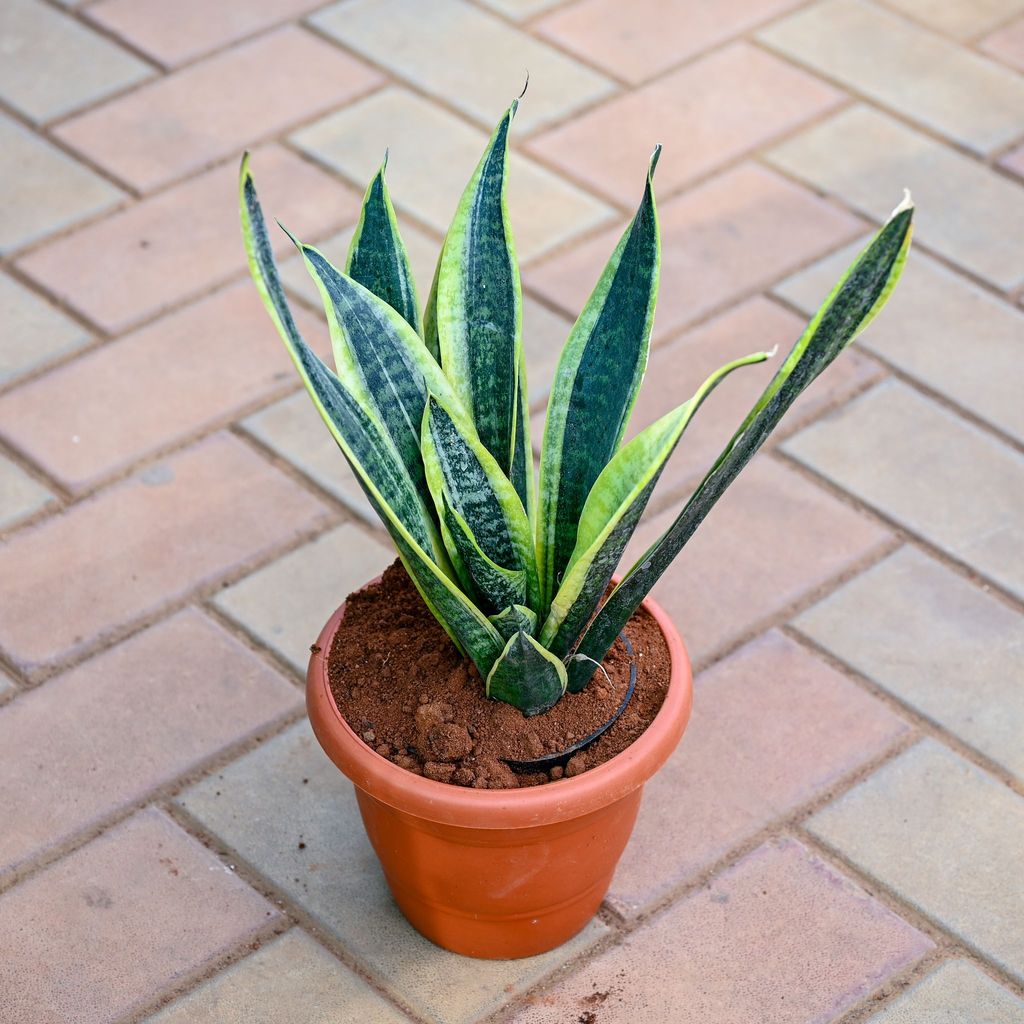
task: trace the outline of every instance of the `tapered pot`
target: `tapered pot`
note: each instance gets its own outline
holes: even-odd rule
[[[635,822],[643,787],[677,746],[688,721],[692,703],[692,672],[682,638],[662,609],[652,600],[643,602],[661,629],[670,652],[671,672],[667,696],[652,724],[634,743],[609,761],[578,776],[519,790],[479,790],[437,782],[408,772],[372,750],[351,729],[337,707],[328,682],[327,657],[346,608],[343,604],[324,626],[310,660],[307,677],[307,708],[314,732],[331,761],[353,782],[365,827],[398,906],[416,930],[440,946],[460,954],[487,959],[523,958],[553,949],[583,929],[599,907]]]

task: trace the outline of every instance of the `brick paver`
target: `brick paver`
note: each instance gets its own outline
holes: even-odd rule
[[[13,595],[0,606],[0,649],[27,672],[80,649],[113,630],[138,620],[168,601],[217,578],[326,520],[326,508],[266,463],[241,442],[228,436],[214,436],[185,452],[144,469],[131,478],[16,537],[0,551],[0,577],[22,581]],[[39,615],[39,608],[59,610],[57,615]]]
[[[930,947],[929,940],[792,839],[762,846],[703,888],[637,932],[515,1018],[517,1024],[561,1023],[592,1008],[594,1022],[606,1018],[646,1024],[670,1020],[684,1024],[734,1024],[738,1021],[785,1024],[833,1020]]]
[[[481,961],[460,957],[433,946],[407,924],[391,900],[376,859],[362,828],[352,788],[322,753],[305,722],[182,795],[180,805],[310,915],[385,988],[433,1024],[469,1024],[496,1009],[512,995],[526,989],[599,938],[607,929],[596,920],[578,937],[550,954],[518,961]]]
[[[1018,682],[1024,677],[1024,616],[940,564],[911,548],[902,549],[794,619],[795,627],[874,682],[968,742],[1024,781],[1024,694]]]
[[[147,1020],[147,1024],[238,1024],[241,1020],[253,1024],[278,1024],[285,1020],[300,1021],[304,1024],[337,1024],[341,1022],[372,1022],[376,1024],[407,1024],[408,1018],[391,1006],[360,979],[301,931],[293,930],[207,982]]]
[[[10,824],[0,836],[0,873],[88,828],[236,741],[301,705],[301,695],[237,641],[194,610],[187,610],[84,663],[0,710],[0,745],[12,759],[0,781],[0,816]],[[123,735],[131,735],[132,743],[116,761],[96,756],[98,751],[114,746]]]
[[[0,6],[0,961],[0,1024],[314,1021],[506,1024],[513,1019],[605,1024],[698,1020],[703,1024],[1024,1024],[1019,852],[1024,845],[1021,674],[1024,604],[1021,343],[1024,338],[1024,0],[202,0],[12,0]],[[530,74],[512,133],[510,209],[524,285],[523,325],[536,447],[558,352],[638,199],[651,146],[664,143],[656,183],[665,257],[648,374],[630,432],[684,400],[711,369],[738,355],[778,345],[780,356],[727,380],[701,410],[668,467],[623,568],[666,526],[866,237],[910,188],[918,205],[914,251],[892,304],[790,414],[656,588],[699,666],[694,716],[681,746],[652,783],[603,912],[579,939],[541,959],[506,963],[471,961],[438,951],[407,926],[388,896],[347,785],[299,719],[307,647],[331,609],[394,557],[390,542],[300,384],[246,277],[237,213],[237,160],[247,148],[267,212],[342,265],[366,184],[389,148],[388,179],[423,301],[446,228],[492,126]],[[319,298],[285,235],[271,231],[303,333],[329,357]]]
[[[811,818],[808,826],[811,832],[839,851],[856,866],[996,962],[1020,981],[1024,976],[1024,893],[1019,884],[1020,849],[1024,848],[1024,798],[932,739],[926,739]]]
[[[4,952],[4,1015],[21,1024],[47,1024],[55,1020],[115,1021],[142,1007],[213,960],[241,946],[276,920],[279,912],[235,876],[232,872],[160,811],[148,809],[0,897],[0,947]]]
[[[312,117],[381,83],[378,75],[369,68],[298,28],[286,27],[141,88],[124,97],[64,123],[56,135],[138,189],[150,189],[201,168],[216,159],[235,155],[249,141],[278,133],[294,123]],[[278,61],[290,68],[285,84],[264,74],[267,65]]]
[[[621,913],[634,916],[776,820],[780,819],[883,751],[906,731],[900,720],[840,674],[774,631],[751,643],[698,677],[694,712],[686,741],[646,788],[638,825],[616,874],[608,901]],[[768,720],[774,724],[770,732],[762,727]],[[652,864],[660,865],[656,875],[649,870]]]

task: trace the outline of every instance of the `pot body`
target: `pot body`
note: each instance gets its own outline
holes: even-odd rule
[[[364,824],[397,904],[414,927],[433,942],[459,954],[500,960],[535,955],[556,947],[583,929],[600,906],[634,825],[644,784],[675,749],[688,721],[692,700],[692,676],[685,648],[671,621],[652,600],[643,604],[660,625],[672,656],[668,696],[651,725],[631,746],[607,762],[578,776],[520,790],[476,790],[440,783],[407,772],[366,746],[348,725],[335,704],[328,682],[326,658],[345,610],[342,605],[325,626],[310,661],[307,679],[307,705],[313,729],[328,756],[353,781]]]

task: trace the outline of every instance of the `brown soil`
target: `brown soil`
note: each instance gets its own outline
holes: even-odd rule
[[[640,609],[625,628],[636,654],[638,682],[626,710],[604,735],[562,767],[528,774],[514,773],[503,760],[527,760],[566,750],[610,720],[624,697],[629,683],[630,660],[620,638],[603,662],[608,679],[599,671],[581,694],[566,694],[548,713],[527,718],[513,706],[486,698],[483,681],[472,662],[462,657],[422,601],[399,561],[387,569],[380,581],[351,596],[328,656],[329,683],[336,703],[353,730],[378,753],[411,772],[444,782],[479,788],[515,788],[577,775],[612,758],[632,743],[650,724],[664,700],[671,672],[667,645],[652,616]]]

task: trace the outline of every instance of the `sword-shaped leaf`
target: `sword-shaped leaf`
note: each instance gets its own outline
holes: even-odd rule
[[[436,265],[423,317],[423,336],[425,345],[432,356],[439,364],[441,360],[437,322],[437,290],[444,248],[444,242],[442,246]]]
[[[297,243],[310,273],[321,294],[331,334],[339,376],[348,387],[365,399],[396,446],[414,483],[429,504],[430,500],[424,477],[420,449],[420,433],[428,391],[441,396],[450,407],[458,407],[458,399],[437,363],[430,355],[421,339],[397,311],[360,284],[338,270],[314,247]]]
[[[423,421],[421,447],[427,481],[442,523],[442,533],[457,568],[470,578],[474,589],[495,612],[515,603],[534,605],[538,595],[538,582],[531,528],[521,502],[513,486],[465,419],[460,421],[431,394]]]
[[[769,353],[759,352],[726,364],[706,379],[692,398],[645,429],[619,450],[598,477],[586,501],[580,520],[576,545],[540,636],[540,642],[555,655],[563,657],[569,654],[602,598],[628,542],[667,462],[696,411],[718,383],[737,368],[761,362],[770,357]]]
[[[519,630],[510,639],[486,678],[486,691],[488,696],[511,704],[528,716],[536,715],[551,708],[565,692],[567,680],[566,668],[560,659],[556,658],[523,630]]]
[[[531,636],[536,635],[537,625],[537,616],[530,608],[516,604],[505,609],[496,615],[489,616],[489,620],[506,640],[521,630]]]
[[[547,609],[576,543],[577,524],[588,493],[622,440],[646,367],[659,277],[660,241],[652,178],[660,152],[659,145],[651,158],[643,198],[631,223],[620,240],[572,331],[562,352],[549,399],[541,454],[538,545],[542,588],[542,609]]]
[[[240,171],[240,205],[243,234],[250,271],[270,317],[277,328],[318,411],[354,471],[362,487],[392,537],[403,563],[429,607],[458,646],[474,660],[483,675],[488,672],[503,648],[503,637],[477,608],[461,593],[442,568],[447,559],[434,523],[395,446],[362,402],[324,365],[300,335],[285,298],[246,154]]]
[[[616,588],[585,634],[570,669],[573,689],[581,689],[593,673],[593,663],[600,663],[618,633],[732,481],[753,456],[781,418],[806,387],[823,371],[883,307],[902,272],[911,240],[913,207],[908,196],[841,278],[744,421],[668,530],[652,545]]]
[[[345,268],[346,274],[383,300],[400,314],[417,333],[422,333],[416,288],[406,249],[401,237],[395,213],[385,179],[387,160],[386,153],[381,167],[370,183],[364,197],[360,218],[350,245]]]
[[[522,436],[516,426],[522,404],[522,320],[520,279],[506,203],[509,128],[519,102],[514,101],[496,128],[484,154],[464,192],[444,243],[436,285],[434,318],[443,370],[472,417],[478,436],[506,476],[511,474],[518,438]],[[525,508],[529,505],[527,492],[520,490],[520,498]]]

